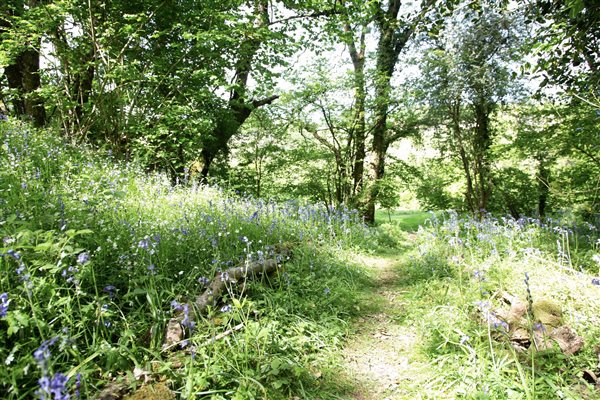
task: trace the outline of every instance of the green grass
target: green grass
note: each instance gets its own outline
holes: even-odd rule
[[[188,185],[172,187],[163,175],[147,175],[134,165],[122,165],[108,154],[76,149],[48,132],[32,132],[25,126],[2,123],[0,127],[0,239],[0,358],[5,363],[0,370],[0,388],[7,399],[31,398],[48,396],[48,382],[54,381],[62,395],[79,393],[87,399],[115,380],[132,389],[146,381],[163,383],[179,398],[241,399],[336,398],[339,387],[316,377],[315,371],[328,371],[328,355],[340,345],[356,306],[356,288],[366,277],[347,257],[348,251],[372,236],[353,211],[339,210],[332,214],[325,209],[298,201],[279,204],[237,196],[217,188]],[[207,315],[198,316],[194,327],[187,325],[187,341],[174,352],[161,351],[167,321],[176,313],[171,302],[188,303],[204,291],[202,278],[219,279],[220,271],[251,261],[275,257],[281,245],[294,251],[273,276],[231,287]],[[133,371],[141,371],[146,378],[136,381]]]
[[[402,211],[392,210],[388,212],[388,210],[376,210],[376,225],[386,224],[388,223],[396,225],[403,231],[414,232],[418,230],[419,226],[424,225],[426,221],[432,217],[432,213],[416,210],[404,210]]]
[[[590,224],[488,218],[481,221],[459,216],[407,211],[393,213],[391,224],[385,211],[377,213],[378,228],[364,227],[356,212],[341,209],[334,212],[299,201],[276,203],[238,196],[215,187],[203,187],[188,183],[174,188],[162,175],[148,175],[132,164],[122,164],[106,153],[73,147],[49,132],[32,132],[25,126],[4,123],[0,125],[0,316],[0,388],[5,399],[41,398],[51,380],[63,395],[91,397],[116,380],[133,393],[143,385],[156,385],[181,399],[351,399],[352,382],[340,379],[339,354],[357,319],[388,311],[390,319],[418,332],[412,356],[430,371],[404,388],[408,398],[442,397],[483,399],[598,398],[582,378],[584,370],[597,370],[596,344],[600,333],[598,277],[600,265],[598,227]],[[501,307],[501,293],[509,292],[527,300],[527,289],[533,300],[550,299],[560,304],[567,324],[586,340],[584,350],[568,358],[557,351],[516,353],[501,333],[481,316]],[[194,328],[187,324],[187,341],[172,352],[162,351],[166,323],[175,313],[171,302],[188,303],[204,290],[203,278],[218,279],[226,268],[274,256],[282,246],[293,250],[275,274],[232,286],[207,315],[197,316]],[[392,309],[372,298],[382,283],[357,260],[366,253],[376,257],[400,257],[395,280],[386,283],[402,307]]]
[[[591,225],[582,224],[568,229],[555,220],[548,226],[534,220],[519,222],[509,220],[501,221],[492,218],[480,221],[451,214],[434,221],[416,235],[417,246],[407,253],[397,265],[397,278],[394,289],[400,295],[396,302],[402,304],[400,324],[417,328],[420,341],[408,356],[428,363],[433,376],[425,377],[419,388],[409,382],[397,392],[412,393],[403,398],[534,399],[578,398],[600,399],[597,391],[581,378],[585,369],[598,370],[596,353],[600,322],[597,311],[600,306],[599,289],[594,280],[600,265],[592,255],[598,255],[598,228]],[[551,300],[560,306],[564,316],[564,324],[574,329],[585,341],[585,347],[575,355],[566,356],[555,346],[553,350],[536,351],[534,346],[520,353],[513,348],[510,338],[518,323],[510,323],[510,332],[506,333],[487,316],[509,308],[502,300],[502,293],[511,293],[527,303],[528,289],[533,300]],[[557,240],[562,249],[569,248],[569,253],[557,254]],[[526,330],[536,326],[533,321],[525,323]],[[524,282],[526,272],[529,282]],[[549,333],[553,328],[544,327]]]

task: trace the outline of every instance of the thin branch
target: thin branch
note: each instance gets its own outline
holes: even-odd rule
[[[308,14],[304,14],[296,15],[285,18],[278,20],[272,21],[267,25],[271,26],[272,25],[284,23],[292,20],[308,18],[314,18],[324,16],[338,15],[342,13],[342,11],[338,10],[334,7],[333,9],[315,12]]]

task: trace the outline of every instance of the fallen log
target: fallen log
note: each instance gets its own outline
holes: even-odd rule
[[[199,295],[194,302],[183,305],[186,310],[194,309],[198,315],[205,314],[209,308],[215,306],[228,287],[256,277],[274,272],[278,269],[281,261],[289,257],[291,253],[289,249],[284,247],[274,258],[264,259],[251,262],[246,262],[239,266],[230,268],[222,272],[218,272],[202,294]],[[163,352],[171,349],[183,341],[186,334],[186,329],[193,325],[195,317],[194,312],[180,312],[168,321],[162,348]]]

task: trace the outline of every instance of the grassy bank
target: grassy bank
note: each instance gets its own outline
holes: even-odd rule
[[[227,399],[311,397],[331,398],[339,388],[328,388],[319,378],[327,368],[327,353],[338,345],[346,331],[346,321],[355,310],[354,288],[365,276],[346,259],[346,249],[365,242],[370,233],[360,222],[356,213],[348,210],[329,210],[297,202],[278,204],[238,196],[218,189],[186,184],[173,188],[163,175],[148,175],[134,166],[121,164],[108,153],[75,149],[50,133],[33,131],[24,126],[0,123],[0,187],[0,295],[0,357],[6,364],[0,371],[0,388],[8,399],[57,396],[91,398],[106,386],[125,392],[143,384],[168,389],[169,397]],[[189,301],[202,292],[207,282],[230,267],[254,261],[278,257],[280,247],[292,248],[292,255],[280,260],[277,273],[243,285],[229,287],[226,295],[206,314],[187,326],[188,339],[174,352],[161,351],[166,322],[176,311],[172,306]]]

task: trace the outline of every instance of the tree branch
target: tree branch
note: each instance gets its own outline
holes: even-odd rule
[[[341,14],[342,12],[341,10],[337,10],[335,7],[332,9],[327,10],[312,12],[314,13],[306,14],[296,15],[281,19],[280,20],[272,21],[268,24],[269,26],[273,25],[287,22],[292,20],[308,18],[314,18],[324,16],[328,16]]]
[[[281,96],[277,95],[273,95],[259,100],[256,100],[252,101],[252,104],[253,108],[258,108],[262,106],[270,104]]]

